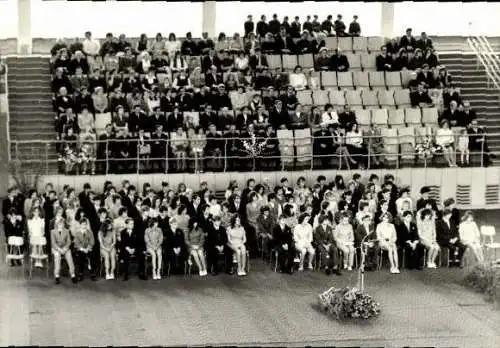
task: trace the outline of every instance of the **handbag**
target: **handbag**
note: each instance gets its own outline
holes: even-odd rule
[[[151,154],[151,148],[150,144],[146,144],[142,145],[139,145],[139,154],[142,155],[147,155]]]

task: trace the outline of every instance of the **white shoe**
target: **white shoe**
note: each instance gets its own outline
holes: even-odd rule
[[[347,267],[348,272],[349,271],[352,271],[352,267],[348,266],[350,267]]]
[[[433,261],[432,263],[428,263],[428,264],[427,268],[434,269],[438,267],[436,265]]]
[[[237,274],[238,276],[242,276],[243,275],[241,271],[238,271]]]
[[[43,264],[40,262],[35,262],[35,267],[38,268],[43,268]]]
[[[241,274],[242,272],[242,276],[246,276],[247,275],[246,271],[242,271]]]
[[[391,274],[395,274],[396,272],[395,268],[391,268],[390,271]]]
[[[156,280],[161,280],[162,279],[161,274],[157,274],[156,276]]]
[[[345,263],[343,267],[344,270],[347,269],[347,265]]]
[[[111,278],[111,277],[108,273],[105,277],[106,280],[110,280]]]
[[[299,271],[304,271],[304,267],[302,266],[300,266],[298,270]]]
[[[400,270],[397,268],[395,268],[394,273],[396,274],[400,274]]]
[[[308,267],[309,270],[313,270],[314,269],[312,264],[309,264]]]
[[[114,273],[111,273],[110,275],[110,279],[113,280],[115,279]]]

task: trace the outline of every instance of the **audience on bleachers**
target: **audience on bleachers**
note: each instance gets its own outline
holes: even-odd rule
[[[264,15],[255,26],[250,15],[244,24],[245,36],[234,35],[230,39],[222,32],[214,43],[205,32],[200,40],[194,40],[189,32],[184,40],[178,40],[172,32],[166,40],[159,32],[152,42],[143,34],[136,44],[121,34],[117,39],[109,32],[102,44],[87,31],[82,43],[76,42],[68,50],[66,42],[58,41],[52,50],[53,92],[56,130],[61,163],[68,163],[74,172],[81,173],[80,153],[82,144],[72,138],[83,132],[93,132],[103,143],[98,146],[96,162],[107,162],[96,165],[98,173],[120,170],[175,171],[227,170],[229,165],[222,165],[224,156],[258,157],[273,156],[274,170],[288,162],[301,162],[298,156],[319,153],[306,149],[314,146],[309,133],[300,148],[294,139],[301,130],[311,128],[313,134],[325,123],[334,143],[341,149],[333,158],[363,156],[363,161],[354,160],[349,164],[366,166],[386,162],[381,153],[371,153],[375,146],[363,135],[381,133],[380,149],[388,149],[393,145],[384,140],[388,127],[397,132],[391,136],[398,139],[401,126],[408,128],[405,135],[414,137],[413,144],[419,141],[419,128],[436,126],[441,119],[448,119],[452,127],[468,127],[476,114],[464,105],[465,115],[458,118],[457,108],[464,103],[458,89],[454,88],[445,67],[440,66],[431,41],[424,32],[417,40],[409,28],[403,38],[383,44],[379,55],[374,52],[384,40],[359,36],[361,29],[356,16],[347,31],[340,14],[334,23],[332,15],[320,23],[317,15],[301,23],[298,16],[290,23],[287,16],[281,23],[276,13],[268,24]],[[180,152],[172,140],[182,136],[186,163],[177,161]],[[276,139],[277,145],[273,151],[255,151],[263,147],[267,136]],[[362,134],[356,134],[356,147],[346,135],[356,122]],[[202,148],[193,136],[208,132],[211,125],[213,129]],[[318,118],[318,109],[330,104],[334,109]],[[189,156],[194,152],[204,160],[200,163]],[[371,156],[377,156],[373,161],[366,159],[369,150]],[[331,161],[327,158],[321,161],[325,165]],[[475,149],[469,141],[469,150]],[[67,135],[70,127],[73,135]]]
[[[93,281],[101,276],[109,281],[118,275],[128,280],[130,263],[138,263],[138,275],[145,280],[149,271],[155,281],[164,275],[191,272],[192,266],[203,276],[224,271],[244,276],[249,272],[248,258],[271,257],[275,271],[286,273],[314,268],[339,275],[361,265],[361,248],[365,253],[366,270],[380,269],[385,258],[390,265],[390,273],[397,274],[405,267],[409,269],[435,268],[444,265],[461,266],[466,250],[470,250],[478,262],[484,262],[479,229],[471,212],[466,212],[461,220],[453,198],[445,200],[442,206],[432,198],[429,186],[422,188],[420,197],[415,204],[408,187],[397,187],[392,176],[388,174],[380,186],[378,176],[372,174],[365,187],[361,175],[356,173],[346,184],[339,174],[329,184],[326,177],[321,176],[310,186],[302,176],[293,187],[285,177],[273,188],[266,178],[261,184],[250,178],[244,191],[240,189],[237,182],[231,182],[225,195],[211,191],[203,181],[198,190],[181,183],[175,188],[164,181],[157,192],[146,182],[141,191],[124,179],[121,189],[106,181],[102,194],[92,190],[90,183],[85,184],[81,193],[66,185],[59,194],[50,183],[46,185],[44,194],[31,190],[25,198],[15,186],[8,190],[8,196],[3,203],[4,228],[11,254],[27,252],[27,257],[49,255],[54,261],[54,275],[56,283],[60,283],[62,258],[67,264],[73,282],[82,281],[87,273]],[[11,237],[21,237],[24,247],[16,249]],[[10,266],[22,265],[22,258],[12,259]],[[50,265],[36,261],[35,267],[42,268]]]

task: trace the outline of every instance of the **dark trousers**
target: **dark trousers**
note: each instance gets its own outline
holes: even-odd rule
[[[221,268],[227,268],[228,263],[230,254],[225,245],[222,253],[213,245],[207,245],[205,249],[207,253],[207,270],[208,270],[214,273],[218,273],[221,272]]]
[[[376,243],[375,245],[371,247],[367,247],[365,250],[365,266],[367,269],[371,269],[373,270],[377,269],[379,261],[380,255],[380,248]]]
[[[421,268],[422,266],[422,259],[424,252],[424,247],[419,242],[414,250],[410,246],[406,245],[404,248],[405,252],[405,262],[406,268],[410,269]]]
[[[187,256],[186,252],[182,250],[179,254],[175,254],[172,250],[168,250],[166,254],[167,258],[168,265],[170,266],[170,273],[179,275],[180,274],[184,274],[185,268],[184,270],[186,259],[187,261]]]
[[[77,273],[81,278],[84,275],[86,266],[90,265],[91,269],[90,274],[91,276],[95,276],[97,271],[97,267],[93,253],[93,249],[87,253],[85,253],[79,250],[76,250],[76,257],[77,263],[76,261],[77,269]]]
[[[458,241],[453,244],[452,244],[448,242],[448,243],[440,245],[441,248],[447,248],[449,251],[449,258],[448,262],[451,263],[460,264],[463,256],[467,248],[466,246],[459,241]]]
[[[255,227],[248,224],[245,224],[246,237],[247,241],[247,245],[249,253],[249,256],[252,258],[256,257],[258,254],[259,249],[258,244],[257,232]]]
[[[278,255],[278,268],[281,272],[288,273],[286,272],[291,272],[294,266],[295,250],[295,249],[292,244],[287,244],[288,246],[287,250],[283,249],[283,246],[279,246],[277,247]]]
[[[129,254],[127,250],[121,248],[120,253],[120,262],[121,272],[124,276],[128,276],[129,274],[129,268],[130,262],[134,260],[137,262],[138,266],[138,275],[142,275],[144,271],[144,266],[145,260],[144,258],[143,251],[139,249],[135,249],[133,254]]]
[[[326,268],[330,269],[334,269],[339,267],[339,251],[336,245],[332,244],[327,248],[326,248],[322,245],[317,246],[317,250],[321,259],[321,265]]]

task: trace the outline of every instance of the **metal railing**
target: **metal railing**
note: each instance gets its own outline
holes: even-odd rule
[[[446,167],[450,164],[443,154],[443,149],[436,145],[429,133],[416,135],[408,134],[363,136],[363,143],[361,147],[345,144],[345,139],[335,144],[332,137],[317,137],[311,136],[288,138],[279,137],[273,140],[268,138],[256,138],[253,143],[249,138],[207,138],[209,147],[199,146],[200,151],[192,151],[190,147],[180,145],[178,141],[165,139],[159,140],[147,139],[140,143],[136,139],[95,141],[84,153],[77,147],[72,147],[72,151],[64,151],[65,141],[10,141],[15,150],[13,159],[22,167],[28,168],[41,175],[62,174],[77,175],[81,174],[168,173],[179,172],[285,170],[341,169],[362,168],[369,169],[382,168],[423,167]],[[486,142],[489,137],[500,136],[500,134],[481,134],[468,137],[469,141],[477,144],[469,153],[471,166],[485,166]],[[455,149],[451,158],[460,164],[462,155],[459,147],[459,134],[455,133]]]
[[[478,59],[478,65],[481,64],[485,69],[486,73],[488,77],[488,87],[491,81],[497,89],[500,89],[500,61],[496,55],[493,51],[489,43],[486,38],[481,36],[475,37],[470,36],[467,40],[469,45],[476,55]]]

